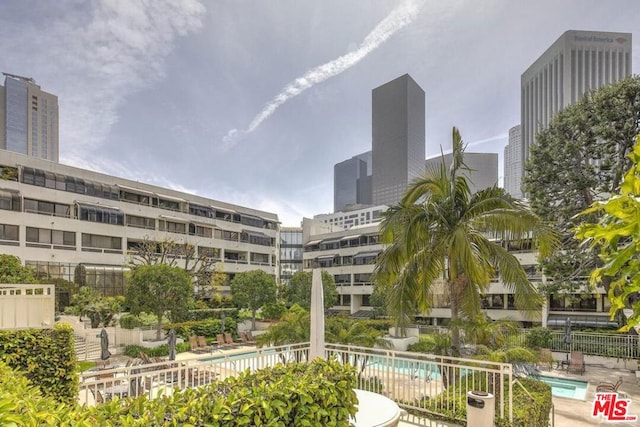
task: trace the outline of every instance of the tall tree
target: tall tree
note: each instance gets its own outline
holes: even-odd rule
[[[592,272],[591,277],[592,283],[601,283],[605,277],[611,278],[609,295],[611,302],[611,318],[615,316],[618,311],[631,306],[633,313],[627,321],[626,329],[640,324],[640,246],[640,135],[633,151],[629,156],[633,164],[626,174],[618,194],[614,194],[606,201],[594,203],[592,207],[584,211],[581,216],[597,214],[598,221],[582,223],[576,230],[576,236],[589,248],[597,250],[603,265]]]
[[[579,222],[589,218],[575,216],[594,202],[618,191],[625,171],[630,167],[629,153],[640,130],[640,76],[635,76],[587,94],[576,103],[566,108],[554,117],[547,128],[537,134],[536,143],[531,148],[530,157],[523,182],[523,189],[528,195],[532,210],[543,219],[552,222],[560,234],[562,243],[558,252],[540,264],[545,274],[550,279],[547,293],[575,293],[587,283],[586,278],[591,270],[599,265],[599,261],[595,253],[589,253],[581,248],[574,236],[573,230]],[[600,282],[608,289],[608,278]]]
[[[312,273],[299,271],[292,276],[289,283],[284,288],[283,292],[287,305],[290,306],[297,304],[309,311],[311,303]],[[323,270],[321,274],[323,289],[323,294],[324,308],[326,309],[335,305],[338,299],[338,294],[333,276],[326,271]]]
[[[499,242],[504,241],[513,244],[529,244],[543,256],[550,252],[556,242],[554,233],[530,210],[496,186],[471,194],[464,171],[468,169],[463,161],[464,147],[459,131],[453,127],[453,158],[448,171],[443,160],[438,170],[414,181],[407,189],[399,205],[393,206],[385,213],[381,226],[381,241],[387,245],[377,262],[374,276],[379,286],[386,287],[388,309],[400,329],[404,330],[409,318],[419,311],[428,311],[432,306],[434,292],[442,282],[449,292],[452,324],[452,343],[454,355],[460,350],[459,318],[471,319],[481,311],[481,297],[488,289],[491,277],[499,271],[504,285],[515,295],[515,306],[533,316],[539,315],[543,300],[534,285],[530,283],[518,259]]]
[[[144,312],[157,315],[156,339],[161,340],[162,321],[166,314],[175,321],[183,317],[193,296],[193,285],[190,277],[182,268],[170,266],[166,264],[159,264],[155,265],[142,265],[134,268],[127,285],[126,302],[132,314],[136,315]]]
[[[198,294],[208,296],[214,291],[218,282],[226,280],[226,275],[222,272],[220,268],[214,268],[216,261],[210,254],[197,251],[196,246],[188,243],[182,243],[169,239],[158,241],[149,239],[145,239],[129,250],[129,265],[133,268],[143,265],[150,265],[165,264],[171,267],[177,267],[181,268],[187,272],[194,282],[198,283]]]
[[[250,310],[252,314],[252,329],[255,329],[255,325],[256,313],[264,304],[276,302],[277,296],[277,286],[274,278],[262,270],[252,270],[252,271],[236,274],[230,284],[232,296],[234,302],[238,308],[244,308]]]
[[[23,267],[19,258],[12,255],[0,254],[0,283],[21,284],[35,284],[40,282],[36,279],[36,275],[34,270],[28,267]]]

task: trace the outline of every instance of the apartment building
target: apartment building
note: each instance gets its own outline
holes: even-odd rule
[[[91,286],[104,295],[120,295],[124,293],[124,278],[131,251],[150,241],[155,242],[169,241],[195,246],[196,254],[210,260],[211,268],[226,273],[230,279],[237,273],[260,269],[278,278],[279,221],[276,214],[69,166],[0,149],[0,252],[17,256],[28,266],[53,279],[59,278]],[[186,256],[178,252],[177,260],[185,260]]]

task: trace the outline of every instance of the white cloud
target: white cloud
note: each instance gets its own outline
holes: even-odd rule
[[[92,149],[103,144],[112,126],[118,119],[118,110],[129,94],[147,88],[164,77],[164,61],[171,52],[177,38],[201,27],[205,9],[200,0],[155,0],[151,2],[132,2],[128,0],[106,0],[91,3],[65,2],[47,2],[41,15],[48,18],[40,22],[20,23],[21,43],[20,49],[0,43],[0,49],[6,56],[4,63],[18,67],[40,70],[35,77],[44,90],[56,94],[59,99],[59,116],[61,159],[64,163],[84,167],[99,167],[100,159],[92,159],[93,165],[87,165]]]
[[[357,49],[310,70],[302,76],[289,83],[255,116],[247,128],[243,130],[231,129],[223,139],[224,148],[228,149],[235,144],[240,137],[254,131],[260,124],[274,113],[279,107],[290,99],[297,96],[308,89],[328,79],[340,74],[355,65],[376,49],[399,30],[413,22],[420,12],[424,4],[424,0],[407,0],[398,6],[371,31]]]

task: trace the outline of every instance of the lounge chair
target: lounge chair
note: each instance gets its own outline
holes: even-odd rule
[[[585,365],[583,352],[578,351],[571,352],[569,365],[567,370],[570,374],[572,372],[577,373],[584,374],[585,370]]]
[[[193,352],[198,353],[202,352],[202,350],[199,345],[197,340],[196,336],[190,336],[188,340],[190,346],[190,350]]]
[[[615,384],[610,382],[601,382],[597,385],[596,390],[596,392],[602,392],[617,393],[619,388],[622,385],[623,381],[621,376]]]
[[[217,334],[216,337],[218,345],[218,347],[226,347],[227,345],[226,341],[225,343],[225,338],[223,334]]]
[[[245,334],[249,342],[254,343],[256,343],[256,339],[252,336],[252,334],[250,330],[249,330],[245,332]]]
[[[251,345],[255,344],[255,340],[250,339],[246,332],[239,332],[239,335],[241,340],[243,344],[247,344]]]
[[[225,333],[224,335],[225,343],[229,346],[240,345],[241,343],[242,342],[235,341],[232,336],[231,333]]]
[[[199,336],[198,335],[197,340],[198,347],[201,352],[209,352],[213,350],[214,346],[209,345],[206,340],[207,339],[203,336]]]

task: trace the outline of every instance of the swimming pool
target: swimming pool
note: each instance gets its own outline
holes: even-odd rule
[[[586,395],[586,391],[588,383],[584,381],[561,378],[544,376],[540,376],[536,378],[548,384],[552,387],[552,395],[556,397],[560,397],[580,400],[584,400]]]

